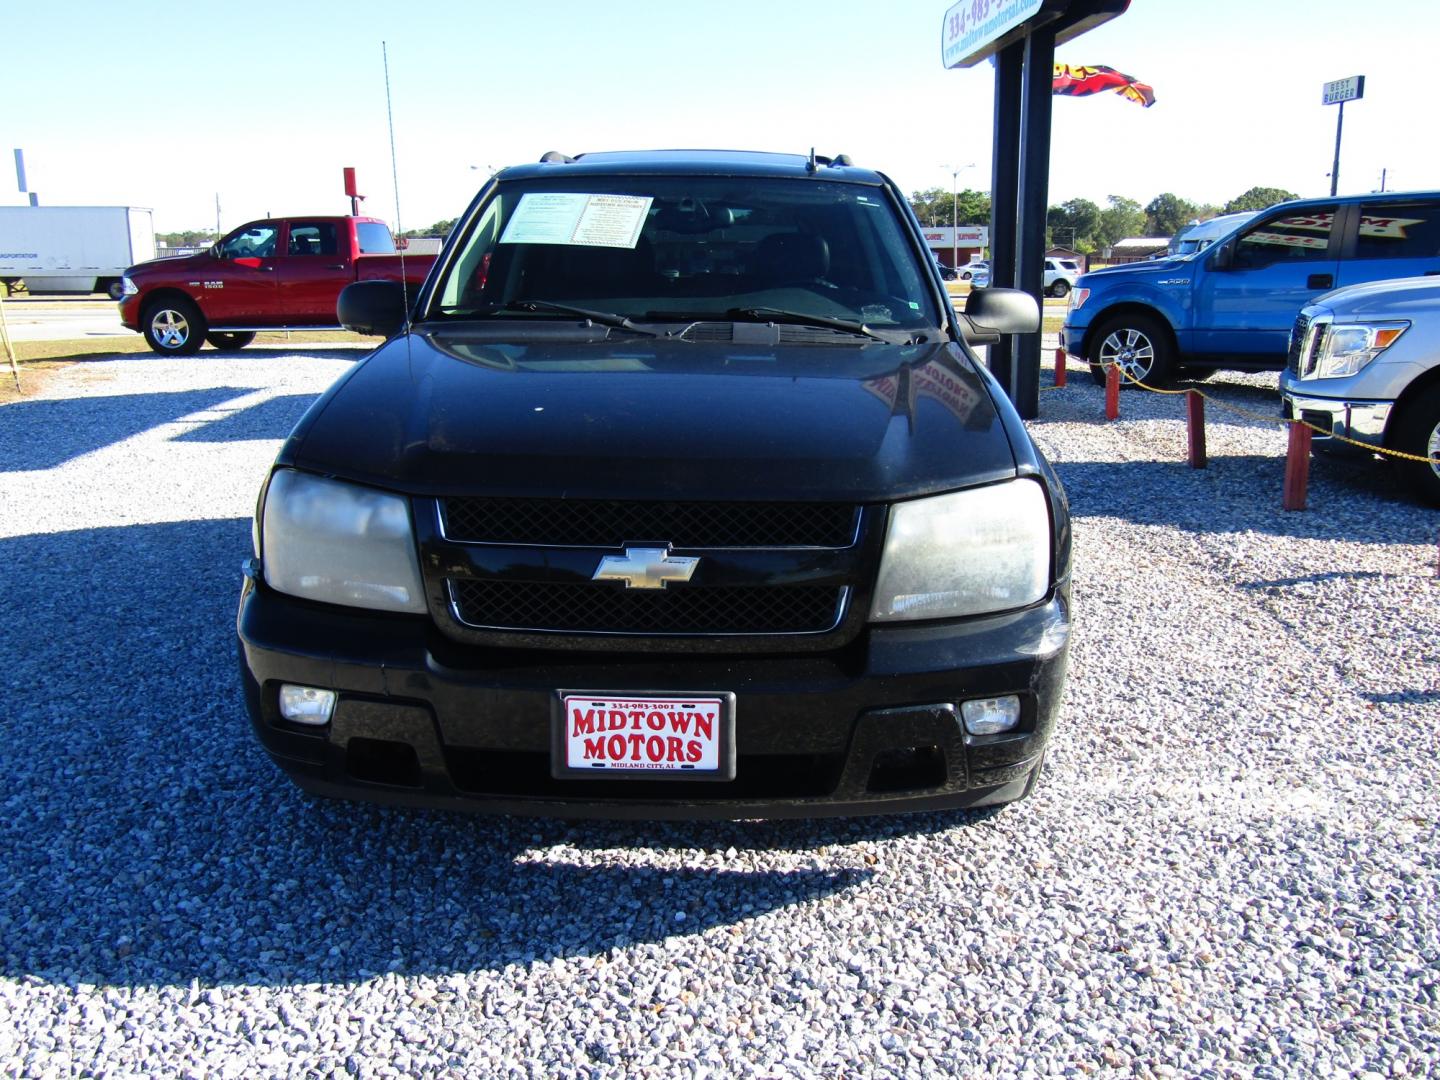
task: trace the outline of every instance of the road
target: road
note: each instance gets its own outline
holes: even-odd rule
[[[0,306],[10,338],[14,342],[27,341],[69,340],[97,337],[118,337],[132,334],[120,324],[117,305],[112,302],[89,297],[63,298],[54,297],[36,298],[24,297],[7,299],[0,296]]]

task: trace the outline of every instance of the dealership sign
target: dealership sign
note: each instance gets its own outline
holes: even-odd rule
[[[922,234],[928,246],[936,248],[962,247],[967,248],[983,248],[989,245],[989,227],[984,225],[967,225],[956,228],[948,227],[932,227],[922,229]]]
[[[942,61],[946,68],[962,66],[979,58],[975,55],[993,42],[1038,13],[1045,0],[961,0],[946,11],[942,28]]]

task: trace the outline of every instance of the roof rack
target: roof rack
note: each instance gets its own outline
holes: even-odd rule
[[[541,163],[573,163],[576,159],[558,151],[551,150],[544,153],[539,159]]]
[[[807,171],[815,172],[818,166],[835,167],[842,167],[853,166],[853,161],[848,154],[841,153],[831,157],[816,154],[812,146],[807,162]]]

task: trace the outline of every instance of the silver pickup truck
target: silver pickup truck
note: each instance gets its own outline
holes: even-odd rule
[[[1396,458],[1397,468],[1418,496],[1440,506],[1440,277],[1428,276],[1381,281],[1344,288],[1320,296],[1300,312],[1291,334],[1286,369],[1280,381],[1283,415],[1304,420],[1326,434],[1317,435],[1316,447],[1365,453],[1342,438],[1423,458],[1429,462]]]

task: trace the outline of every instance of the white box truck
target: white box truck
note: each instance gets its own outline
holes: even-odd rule
[[[156,258],[152,211],[147,208],[116,206],[58,206],[50,207],[0,206],[0,281],[11,293],[22,279],[29,292],[87,293],[104,291],[119,300],[121,275],[132,265]]]

